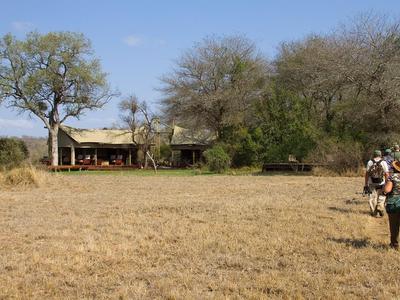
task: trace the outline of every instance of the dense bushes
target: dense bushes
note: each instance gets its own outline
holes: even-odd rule
[[[28,158],[29,154],[26,144],[22,140],[18,140],[13,138],[0,138],[0,168],[7,169],[11,169],[15,167],[19,166]]]
[[[309,154],[308,160],[312,162],[325,163],[328,169],[339,174],[343,174],[351,170],[356,171],[362,167],[363,163],[363,149],[361,144],[356,142],[352,140],[341,140],[330,138],[326,138],[319,141],[314,149]]]
[[[259,165],[260,161],[260,157],[263,149],[261,144],[263,137],[262,132],[260,128],[250,129],[242,127],[229,127],[224,129],[224,143],[222,144],[224,149],[231,158],[232,166],[237,167],[250,166]]]
[[[225,172],[229,167],[231,162],[229,156],[225,151],[221,145],[217,145],[212,148],[204,152],[204,156],[206,160],[206,163],[210,171],[214,172],[221,173]]]

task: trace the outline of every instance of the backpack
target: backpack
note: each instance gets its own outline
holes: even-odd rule
[[[377,161],[373,160],[373,165],[369,168],[368,173],[368,175],[373,183],[381,183],[384,177],[384,171],[381,162],[384,160],[381,160]]]

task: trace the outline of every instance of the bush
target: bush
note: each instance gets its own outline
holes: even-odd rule
[[[160,146],[160,160],[167,161],[171,159],[172,150],[170,145],[165,143],[162,143]]]
[[[222,146],[218,145],[217,145],[212,148],[204,152],[204,154],[206,161],[207,167],[208,167],[210,171],[220,173],[222,173],[229,169],[230,163],[230,159],[229,155],[225,152]]]
[[[13,138],[0,138],[0,167],[4,169],[11,169],[19,166],[29,157],[29,153],[26,144],[22,140],[18,140]]]
[[[363,153],[361,144],[351,140],[340,141],[336,139],[331,138],[329,139],[321,139],[318,143],[315,149],[310,153],[308,157],[308,161],[326,164],[326,168],[341,175],[353,173],[358,174],[362,164]]]

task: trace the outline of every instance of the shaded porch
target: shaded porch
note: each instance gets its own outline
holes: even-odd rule
[[[203,153],[208,147],[201,145],[174,145],[170,148],[172,149],[171,158],[172,166],[177,167],[182,167],[193,166],[199,163],[204,162]]]
[[[90,146],[86,147],[59,147],[59,166],[66,166],[70,165],[73,166],[77,165],[92,166],[128,166],[137,164],[137,149],[134,147],[107,147],[105,146],[101,147],[96,147]]]

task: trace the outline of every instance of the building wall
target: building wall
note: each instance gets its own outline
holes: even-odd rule
[[[77,143],[67,135],[64,131],[60,129],[58,133],[58,147],[70,147],[74,146],[75,147],[79,147],[79,144]]]

